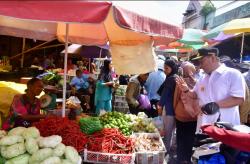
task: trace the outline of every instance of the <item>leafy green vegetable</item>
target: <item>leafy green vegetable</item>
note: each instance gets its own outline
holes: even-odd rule
[[[97,131],[99,131],[103,128],[101,123],[98,117],[84,117],[86,118],[81,118],[79,122],[80,126],[82,132],[86,134],[91,134]]]
[[[0,154],[0,164],[5,164],[5,160],[6,162],[5,158],[3,158]]]

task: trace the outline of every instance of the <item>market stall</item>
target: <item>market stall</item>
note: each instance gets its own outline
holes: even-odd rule
[[[86,162],[97,163],[122,163],[126,164],[135,163],[163,163],[166,150],[159,133],[152,118],[148,118],[144,113],[139,113],[138,116],[130,114],[126,114],[118,112],[109,112],[101,116],[95,117],[84,114],[78,116],[76,120],[72,120],[55,116],[50,116],[38,122],[33,123],[32,127],[27,128],[23,127],[17,127],[7,132],[2,130],[0,133],[0,145],[1,149],[0,156],[0,162],[13,163],[23,161],[24,164],[33,163],[37,162],[46,164],[46,162],[53,161],[55,162],[53,164],[68,162],[77,164],[82,160]]]
[[[24,130],[18,134],[17,141],[1,145],[8,151],[20,146],[22,151],[15,154],[1,153],[4,158],[8,160],[16,160],[12,158],[20,158],[25,154],[25,161],[45,162],[47,160],[54,160],[58,161],[58,155],[51,153],[61,142],[66,146],[62,160],[69,160],[73,163],[77,163],[79,159],[75,152],[76,150],[80,153],[83,160],[88,162],[117,163],[133,163],[135,159],[141,159],[139,153],[143,153],[143,161],[158,163],[163,163],[165,149],[160,136],[151,119],[147,118],[143,114],[137,116],[124,114],[117,112],[107,113],[100,117],[88,117],[79,118],[79,124],[75,121],[70,120],[65,116],[66,112],[66,80],[68,45],[69,42],[87,45],[105,45],[109,40],[113,57],[115,67],[122,72],[137,73],[144,73],[154,70],[155,63],[151,61],[147,66],[137,70],[125,69],[128,64],[138,65],[138,60],[128,60],[128,58],[142,58],[153,59],[152,44],[166,43],[173,41],[181,37],[182,33],[182,29],[178,27],[148,18],[142,16],[115,6],[108,2],[64,1],[24,1],[13,1],[9,2],[1,1],[0,15],[6,19],[8,19],[15,25],[4,22],[0,19],[1,26],[15,32],[13,33],[9,32],[7,35],[32,38],[34,33],[42,34],[32,25],[41,22],[45,26],[49,24],[52,30],[44,30],[55,36],[61,41],[65,42],[64,74],[63,83],[63,100],[62,114],[63,118],[59,117],[48,117],[40,121],[33,124],[37,129],[33,128],[32,137],[36,139],[40,135],[45,138],[56,134],[57,142],[54,146],[53,142],[47,142],[48,145],[44,146],[38,140],[38,151],[44,152],[47,147],[50,149],[45,156],[39,157],[26,146],[29,137],[25,137],[29,128]],[[150,132],[157,133],[153,135],[148,134],[129,136],[135,132]],[[71,156],[67,155],[67,146],[73,146]],[[129,48],[129,55],[124,50],[122,54],[119,50]],[[27,20],[30,24],[29,29],[24,29]],[[136,149],[135,145],[144,145],[144,146]],[[145,146],[150,142],[154,143],[149,147]],[[137,50],[141,48],[145,49],[142,52]],[[16,24],[16,19],[20,21]],[[131,61],[129,62],[120,62],[123,61]],[[149,51],[146,55],[145,51]],[[0,141],[6,139],[2,138]],[[139,144],[136,142],[143,142]]]
[[[121,45],[130,46],[137,46],[136,48],[132,48],[133,52],[138,50],[138,45],[149,41],[154,40],[156,44],[160,42],[169,42],[181,37],[182,33],[182,29],[178,27],[145,17],[118,7],[112,6],[112,4],[108,2],[96,2],[76,1],[72,2],[68,1],[56,1],[50,2],[46,1],[26,2],[14,1],[8,2],[2,1],[1,4],[0,15],[6,18],[11,18],[10,23],[6,23],[6,21],[0,21],[1,26],[5,28],[10,27],[9,31],[15,27],[14,32],[7,35],[16,35],[18,30],[18,36],[33,38],[33,32],[37,32],[36,28],[32,28],[32,21],[47,22],[51,25],[50,28],[55,29],[56,33],[51,33],[61,41],[65,41],[65,45],[66,51],[64,61],[64,68],[63,109],[65,108],[66,90],[66,82],[67,58],[68,43],[70,42],[88,45],[104,45],[109,40],[114,49],[120,48],[116,47]],[[155,69],[155,63],[149,63],[148,66],[140,70],[142,72],[147,72]],[[123,68],[127,67],[119,62],[114,62],[114,65],[119,64],[116,68]],[[24,29],[27,20],[30,23],[29,30]],[[20,22],[15,25],[15,20],[17,17]],[[152,53],[149,53],[149,58],[153,59]],[[152,47],[152,44],[148,44],[148,48]],[[65,116],[65,110],[63,110],[62,115]],[[116,56],[113,56],[113,60],[115,61]],[[49,30],[49,34],[54,30]],[[125,60],[126,55],[122,55]],[[139,73],[137,71],[130,73]],[[47,14],[43,14],[45,10]],[[14,25],[12,24],[14,19]],[[28,8],[31,10],[26,10]]]

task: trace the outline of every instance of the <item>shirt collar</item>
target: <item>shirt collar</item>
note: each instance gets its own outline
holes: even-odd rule
[[[209,74],[206,73],[206,77],[207,75],[208,77],[212,75],[211,74],[217,73],[222,74],[226,69],[226,68],[225,64],[221,64],[219,67]]]
[[[220,74],[221,74],[227,69],[225,65],[226,64],[222,64],[214,71],[217,72]]]

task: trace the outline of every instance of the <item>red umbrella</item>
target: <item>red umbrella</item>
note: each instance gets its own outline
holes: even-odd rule
[[[124,9],[120,7],[112,6],[112,3],[108,2],[103,2],[79,1],[0,1],[0,34],[35,39],[43,39],[47,40],[50,38],[57,38],[60,40],[65,41],[65,30],[66,28],[65,23],[69,23],[69,42],[88,45],[105,45],[109,41],[112,43],[125,45],[142,43],[149,40],[154,40],[156,44],[166,44],[182,37],[182,29],[176,26],[158,21],[135,13]]]

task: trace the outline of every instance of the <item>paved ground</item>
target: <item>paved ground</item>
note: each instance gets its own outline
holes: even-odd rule
[[[176,133],[174,133],[172,141],[172,145],[170,153],[166,155],[164,164],[175,164],[177,163],[177,159],[176,148],[177,148],[176,141]]]
[[[174,146],[171,150],[169,154],[166,155],[165,159],[165,163],[168,164],[176,164],[177,162],[176,148],[175,144]]]

